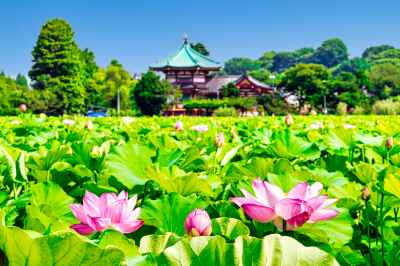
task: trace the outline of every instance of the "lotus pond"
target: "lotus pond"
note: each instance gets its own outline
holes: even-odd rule
[[[243,118],[132,118],[128,117],[91,119],[79,117],[58,118],[27,116],[0,118],[0,265],[20,266],[77,265],[230,265],[314,265],[400,265],[400,119],[396,117],[374,116],[330,116]]]

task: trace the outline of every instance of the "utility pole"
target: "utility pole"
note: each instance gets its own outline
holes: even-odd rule
[[[117,95],[117,113],[119,116],[120,112],[120,89],[118,86]]]

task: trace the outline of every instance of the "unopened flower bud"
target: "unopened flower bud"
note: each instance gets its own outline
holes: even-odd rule
[[[211,220],[207,212],[201,209],[195,209],[195,210],[191,212],[188,216],[185,221],[185,229],[187,233],[188,234],[192,236],[207,236],[211,235],[212,231],[212,227]]]

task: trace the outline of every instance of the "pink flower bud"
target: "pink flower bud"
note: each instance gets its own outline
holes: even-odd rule
[[[285,117],[285,123],[287,126],[291,126],[294,122],[294,120],[291,114],[289,112]]]
[[[176,131],[182,131],[184,129],[183,122],[179,121],[178,120],[175,124],[175,126],[174,126]]]
[[[185,221],[185,229],[187,233],[188,234],[192,236],[207,236],[211,235],[212,229],[211,220],[207,212],[201,209],[195,209],[195,210],[191,212],[188,216]]]
[[[23,103],[19,105],[19,110],[22,112],[26,112],[27,110],[27,105]]]
[[[219,147],[221,147],[225,145],[225,138],[223,133],[218,133],[216,137],[216,145]]]
[[[93,130],[94,126],[93,122],[90,120],[88,120],[85,124],[85,128],[89,130]]]
[[[389,137],[386,141],[386,147],[387,149],[391,149],[393,147],[394,143],[393,137]]]
[[[362,199],[365,200],[369,199],[370,195],[370,192],[368,187],[365,187],[362,191]]]

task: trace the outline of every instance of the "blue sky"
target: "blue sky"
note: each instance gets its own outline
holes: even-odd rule
[[[400,46],[400,1],[396,0],[278,0],[204,0],[200,1],[166,0],[153,1],[147,0],[56,0],[5,0],[0,2],[0,69],[13,76],[20,72],[26,74],[31,66],[31,52],[42,24],[47,20],[57,17],[66,19],[74,28],[76,40],[81,48],[88,48],[95,52],[99,65],[105,66],[114,58],[120,61],[130,73],[145,71],[149,65],[165,57],[176,50],[181,45],[183,33],[187,33],[191,41],[200,41],[206,44],[215,59],[223,61],[235,56],[258,57],[266,50],[291,50],[306,46],[315,48],[326,38],[337,37],[344,39],[352,56],[360,55],[366,47],[382,43]]]

